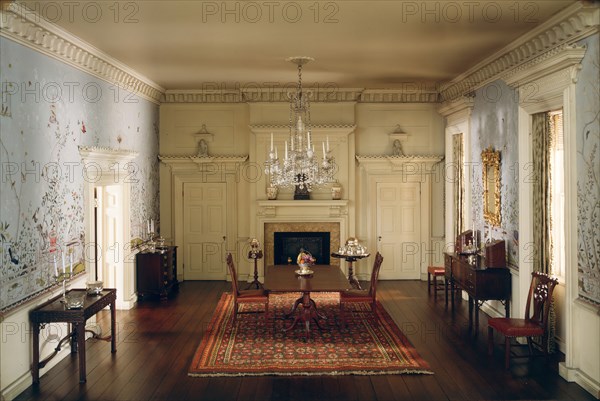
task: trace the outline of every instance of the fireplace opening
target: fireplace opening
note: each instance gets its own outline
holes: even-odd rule
[[[301,249],[310,252],[316,259],[316,264],[321,265],[330,265],[330,232],[274,232],[274,264],[287,264],[290,257],[292,265],[296,263],[296,259]]]

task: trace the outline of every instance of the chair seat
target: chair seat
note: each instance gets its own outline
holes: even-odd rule
[[[428,270],[427,268],[428,273],[433,275],[436,276],[441,276],[445,274],[445,268],[443,267],[432,266],[428,266]]]
[[[504,334],[505,336],[512,337],[540,336],[544,334],[544,328],[539,324],[531,320],[512,318],[491,318],[487,320],[489,326]]]
[[[264,290],[246,290],[240,291],[237,298],[238,302],[263,302],[267,299],[267,295]]]
[[[342,292],[340,294],[341,301],[346,302],[371,302],[373,298],[369,295],[369,291],[367,290],[350,289]]]

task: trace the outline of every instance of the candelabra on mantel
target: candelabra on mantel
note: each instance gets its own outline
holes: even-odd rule
[[[254,280],[249,284],[248,289],[254,285],[258,289],[263,287],[262,283],[258,279],[258,274],[257,261],[263,257],[263,253],[260,247],[260,242],[254,237],[250,242],[250,246],[251,248],[248,254],[248,259],[253,259],[254,263]]]

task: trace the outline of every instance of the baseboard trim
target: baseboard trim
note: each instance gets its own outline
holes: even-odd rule
[[[565,365],[565,362],[559,362],[559,375],[569,382],[574,382],[583,388],[591,394],[598,399],[600,399],[600,382],[591,378],[579,369],[577,368],[570,368]]]
[[[0,399],[3,401],[11,401],[32,385],[32,379],[31,370],[29,370],[16,380],[0,391]],[[63,359],[70,355],[71,350],[69,346],[65,347],[52,359],[48,363],[43,369],[40,369],[40,381],[43,376]]]

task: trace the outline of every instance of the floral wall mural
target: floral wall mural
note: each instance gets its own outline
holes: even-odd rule
[[[582,61],[582,68],[579,73],[576,87],[577,115],[577,130],[576,134],[577,152],[577,196],[578,218],[577,222],[578,240],[578,269],[579,295],[593,303],[600,304],[600,229],[600,164],[600,93],[599,86],[600,68],[599,33],[580,42],[587,47],[586,55]]]
[[[158,106],[118,87],[1,37],[2,57],[0,61],[0,81],[2,85],[2,100],[0,113],[0,310],[4,310],[55,284],[53,276],[56,269],[84,262],[84,250],[87,239],[84,235],[83,192],[85,180],[92,179],[89,172],[84,169],[79,152],[79,146],[95,146],[136,151],[139,155],[130,166],[119,166],[115,168],[129,168],[132,180],[131,237],[140,237],[144,231],[147,218],[158,220]]]
[[[472,189],[472,214],[471,218],[475,223],[475,229],[481,231],[484,240],[489,238],[505,240],[507,245],[507,263],[514,268],[518,268],[518,221],[519,217],[518,200],[518,182],[519,178],[518,161],[518,96],[515,90],[506,85],[503,81],[495,81],[477,90],[475,94],[473,109],[471,117],[471,158],[472,180],[470,184]],[[485,221],[483,215],[483,197],[482,164],[481,155],[482,151],[491,146],[495,151],[500,151],[501,163],[500,167],[501,181],[501,225],[497,227],[492,226]],[[471,228],[468,221],[467,228]]]

